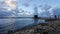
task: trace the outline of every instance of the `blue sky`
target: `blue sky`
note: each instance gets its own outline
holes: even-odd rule
[[[28,3],[33,4],[33,3],[37,5],[44,4],[53,5],[51,6],[57,5],[58,6],[59,5],[60,7],[60,0],[18,0],[19,5],[23,3]],[[0,2],[3,1],[7,1],[5,0],[0,0]]]
[[[19,0],[18,4],[19,2],[19,7],[22,8],[24,9],[22,10],[28,10],[26,11],[34,12],[33,7],[34,9],[34,5],[35,6],[39,7],[39,5],[46,5],[44,4],[49,5],[53,7],[60,7],[60,0]],[[25,4],[25,3],[28,4],[29,4],[27,8]],[[42,12],[40,11],[39,11],[37,12]]]
[[[53,6],[53,7],[58,6],[60,7],[60,0],[19,0],[19,3],[18,1],[20,8],[21,6],[26,9],[28,8],[24,7],[23,3],[24,5],[24,3],[29,4],[29,8],[28,6],[29,9],[34,7],[35,5],[39,6],[40,5],[44,5],[45,4]]]
[[[54,7],[54,6],[59,6],[60,7],[60,0],[18,0],[18,5],[20,8],[25,8],[25,11],[28,8],[24,7],[24,5],[26,6],[27,4],[30,4],[28,5],[29,6],[28,9],[32,9],[34,5],[35,6],[35,5],[39,6],[39,5],[44,5],[44,4],[50,5]],[[1,1],[6,1],[6,0],[0,0],[0,3]],[[31,8],[32,7],[32,8]]]
[[[20,4],[21,3],[28,3],[33,4],[33,3],[37,5],[44,4],[53,5],[51,6],[57,5],[58,6],[59,5],[60,7],[60,0],[18,0]]]
[[[34,12],[34,8],[36,5],[39,9],[38,10],[38,12],[42,12],[43,11],[39,11],[41,7],[38,6],[43,5],[47,5],[53,7],[60,7],[60,0],[15,0],[15,1],[19,2],[17,4],[19,9],[23,8],[22,9],[22,10],[27,11],[33,13]],[[3,1],[7,1],[5,0],[0,0],[0,2]],[[45,6],[44,10],[46,8]],[[12,0],[12,1],[13,1],[13,0]]]

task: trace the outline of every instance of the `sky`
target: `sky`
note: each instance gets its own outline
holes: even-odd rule
[[[0,2],[4,2],[3,1],[7,3],[10,7],[11,8],[15,8],[15,6],[16,4],[18,8],[21,12],[21,10],[27,11],[33,13],[34,13],[34,7],[36,7],[37,5],[38,9],[38,13],[45,12],[42,10],[45,10],[47,6],[48,9],[50,6],[53,7],[60,7],[60,0],[0,0]],[[16,1],[18,3],[15,4],[7,2],[5,1]],[[12,6],[11,7],[11,5],[12,5]],[[46,7],[43,7],[44,6]]]
[[[44,4],[55,6],[60,6],[60,0],[14,0],[17,1],[19,4],[19,6],[24,4],[25,3],[32,5],[33,4],[39,5]],[[3,1],[7,1],[5,0],[0,0],[0,2]]]
[[[36,6],[46,4],[49,5],[56,6],[60,6],[59,2],[60,4],[60,0],[19,0],[19,6],[23,4],[24,3],[32,5],[34,6],[31,6],[31,7],[35,6],[36,5],[38,5]]]
[[[60,0],[18,0],[19,2],[19,7],[22,8],[24,9],[22,10],[27,10],[31,12],[34,12],[33,8],[34,10],[34,6],[37,6],[38,8],[42,8],[38,6],[42,5],[46,5],[45,4],[49,6],[56,7],[60,7]],[[39,11],[37,12],[41,12],[43,11]]]

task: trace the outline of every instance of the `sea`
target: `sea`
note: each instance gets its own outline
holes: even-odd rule
[[[30,26],[35,24],[35,25],[39,23],[46,23],[44,20],[40,19],[34,20],[36,19],[28,18],[15,18],[17,19],[13,18],[5,18],[7,19],[3,18],[5,19],[0,19],[0,34],[8,34],[6,33],[10,30],[14,30],[23,28],[27,26]]]

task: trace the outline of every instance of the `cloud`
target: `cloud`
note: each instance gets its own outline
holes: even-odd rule
[[[26,7],[29,7],[29,5],[30,4],[26,3],[21,4]]]
[[[50,17],[50,15],[51,15],[49,11],[47,11],[40,13],[39,16],[42,17]]]
[[[11,13],[9,12],[2,12],[1,10],[0,15],[0,17],[7,16],[11,16]]]
[[[41,11],[41,14],[38,14],[42,16],[49,16],[54,14],[54,15],[59,15],[60,13],[59,11],[60,11],[60,8],[57,7],[57,8],[53,8],[52,6],[45,4],[44,5],[39,5],[39,7]],[[16,14],[21,15],[23,14],[23,15],[26,15],[29,16],[29,15],[32,15],[31,12],[27,11],[28,8],[27,9],[26,8],[24,9],[23,10],[26,10],[26,11],[22,11],[22,9],[21,9],[21,12],[20,9],[17,10],[17,9],[13,10],[10,9],[11,7],[9,7],[9,9],[8,8],[5,8],[5,9],[4,8],[2,9],[0,6],[0,10],[2,10],[2,11],[0,11],[1,12],[1,17],[3,15],[7,16],[8,12],[11,15],[11,14],[16,16]],[[1,4],[2,7],[7,7],[7,5],[3,2]],[[29,6],[29,3],[25,3],[23,5],[27,7]],[[2,11],[7,11],[5,13],[3,12]],[[18,10],[20,11],[20,12],[18,12]],[[2,4],[3,3],[3,5]],[[9,11],[11,11],[9,12]],[[9,3],[8,3],[9,4]],[[6,5],[6,6],[5,5]],[[30,9],[30,8],[29,8]],[[3,9],[4,9],[4,10]],[[38,9],[39,10],[39,9]],[[27,11],[27,12],[26,11]],[[19,13],[19,14],[18,13]],[[5,15],[6,14],[6,15]]]
[[[45,4],[43,5],[39,5],[39,7],[41,10],[45,10],[45,11],[50,9],[52,6]]]
[[[4,2],[0,2],[0,16],[11,16],[16,15],[18,11],[16,10],[18,9],[12,9],[12,7],[10,7]]]
[[[55,6],[57,7],[50,6],[52,7],[48,6],[45,7],[44,5],[44,7],[40,6],[42,11],[44,12],[40,13],[40,17],[41,16],[47,17],[46,16],[48,17],[53,16],[55,15],[60,16],[60,7]],[[44,10],[46,11],[43,11]]]
[[[51,13],[50,12],[50,8],[51,10],[52,6],[46,4],[44,5],[39,5],[40,11],[39,9],[40,13],[39,16],[48,17],[50,17]]]
[[[16,1],[8,0],[7,0],[5,1],[6,5],[7,5],[13,9],[16,8],[17,4],[17,2]]]
[[[60,15],[60,8],[58,7],[54,7],[56,8],[52,8],[52,10],[51,10],[54,16],[55,15]]]

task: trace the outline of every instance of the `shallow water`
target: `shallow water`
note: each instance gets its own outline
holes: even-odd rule
[[[0,34],[6,34],[9,30],[13,30],[25,27],[26,26],[31,25],[34,24],[32,25],[40,23],[45,23],[44,20],[39,19],[39,20],[30,19],[28,18],[21,18],[19,19],[0,19]]]

